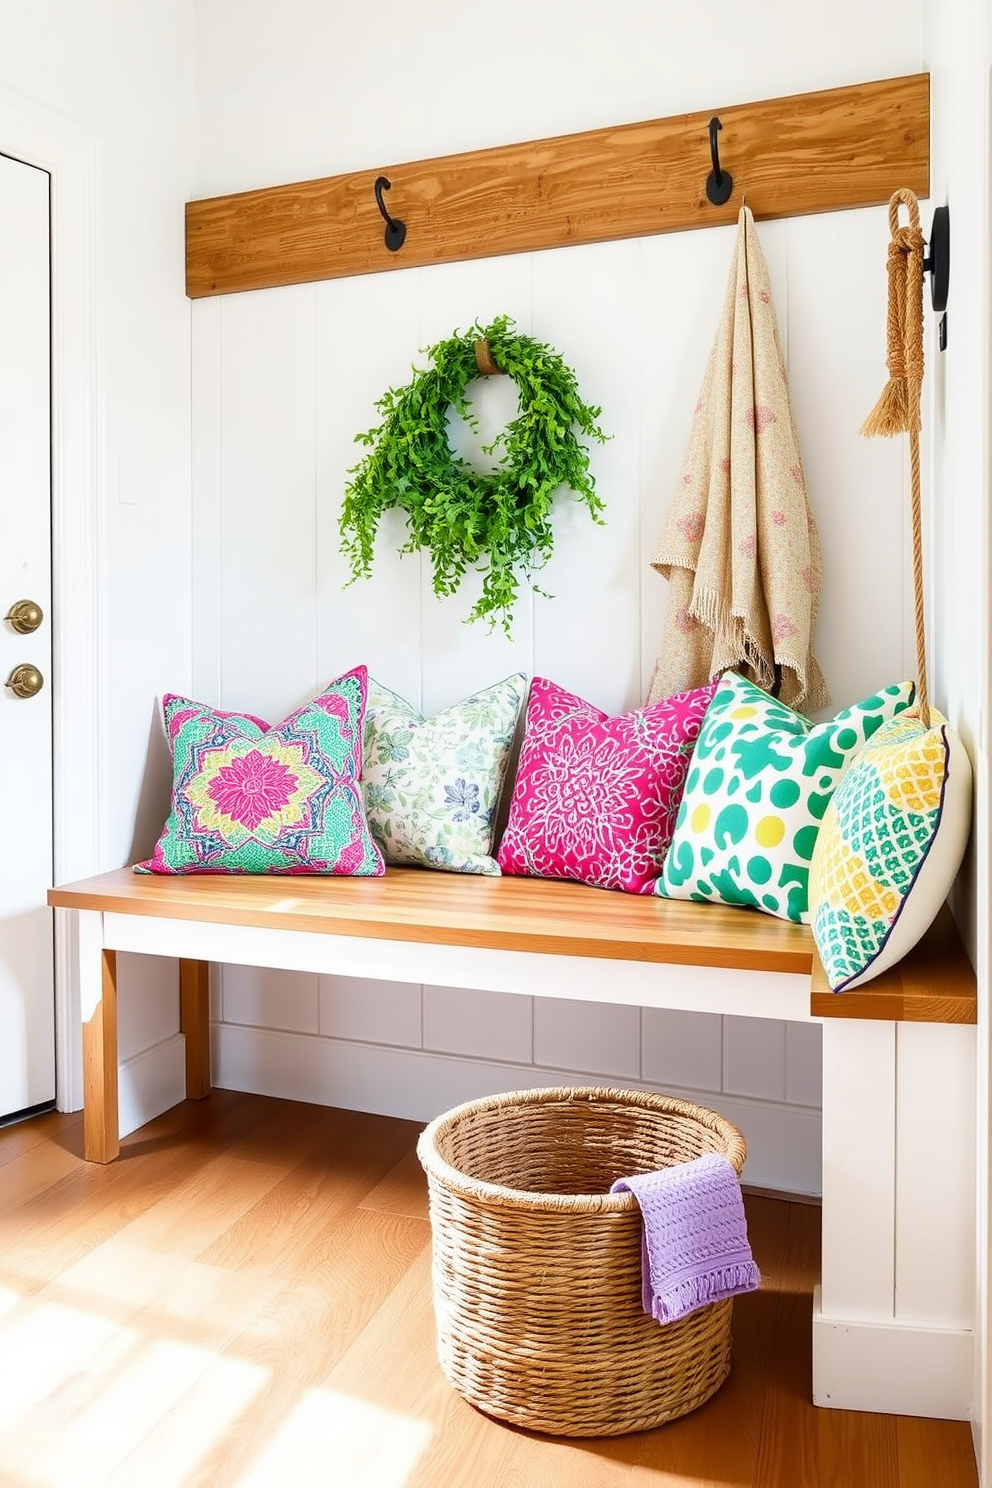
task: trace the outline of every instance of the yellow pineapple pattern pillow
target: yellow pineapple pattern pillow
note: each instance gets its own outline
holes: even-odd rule
[[[827,808],[814,850],[810,873],[810,923],[829,984],[835,992],[859,986],[898,962],[924,934],[947,895],[963,857],[971,827],[972,767],[961,740],[939,713],[932,709],[929,729],[916,714],[903,714],[880,727],[847,771]]]

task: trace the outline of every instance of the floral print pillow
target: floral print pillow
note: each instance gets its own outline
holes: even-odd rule
[[[510,748],[526,689],[526,677],[518,673],[427,719],[408,702],[370,678],[364,742],[363,793],[370,827],[388,863],[414,865],[467,873],[498,875],[500,870],[492,855],[494,822]]]
[[[596,886],[634,892],[652,892],[671,838],[692,751],[716,684],[687,691],[618,716],[610,716],[548,679],[534,678],[528,701],[525,734],[506,828],[497,857],[503,873],[576,880]]]
[[[223,712],[178,695],[165,695],[162,707],[173,759],[171,811],[152,857],[134,870],[168,874],[223,873],[325,874],[379,876],[385,871],[382,857],[368,829],[360,787],[361,746],[367,687],[367,669],[362,665],[330,684],[322,693],[273,727],[251,715]]]

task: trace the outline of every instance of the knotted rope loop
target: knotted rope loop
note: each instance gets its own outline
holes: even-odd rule
[[[880,398],[860,431],[864,436],[889,436],[908,431],[910,438],[911,491],[918,709],[925,727],[930,727],[926,664],[925,607],[923,581],[919,435],[921,424],[920,400],[924,372],[923,311],[924,244],[917,200],[912,192],[902,187],[891,196],[889,204],[890,241],[887,258],[888,295],[886,360],[890,378]],[[899,216],[901,205],[908,207],[909,225],[900,225]]]
[[[865,436],[889,436],[921,428],[920,396],[924,371],[923,336],[923,271],[924,245],[917,201],[912,192],[903,188],[893,194],[889,203],[890,240],[887,259],[888,291],[886,360],[889,373],[889,382],[861,431]],[[909,222],[904,227],[899,220],[901,204],[908,208]]]

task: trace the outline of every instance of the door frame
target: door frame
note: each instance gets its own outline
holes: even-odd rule
[[[100,183],[100,150],[96,140],[62,117],[0,87],[0,151],[50,174],[52,542],[53,860],[56,883],[90,875],[102,867],[98,731],[99,727],[102,545],[99,516],[105,484],[104,393],[100,353],[100,275],[97,207]],[[61,910],[55,916],[54,970],[55,974],[56,1105],[65,1112],[82,1106],[81,1023],[79,989],[74,969],[73,929]]]

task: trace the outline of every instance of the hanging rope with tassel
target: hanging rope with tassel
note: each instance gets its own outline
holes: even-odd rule
[[[918,710],[926,729],[931,723],[927,683],[924,586],[923,577],[920,458],[921,394],[924,369],[923,314],[924,239],[921,230],[917,197],[904,187],[893,194],[889,203],[890,241],[888,251],[887,365],[890,376],[883,393],[859,432],[865,436],[893,436],[907,431],[910,441],[911,499],[915,627],[916,633]],[[901,204],[908,208],[909,225],[900,226],[899,211]]]

